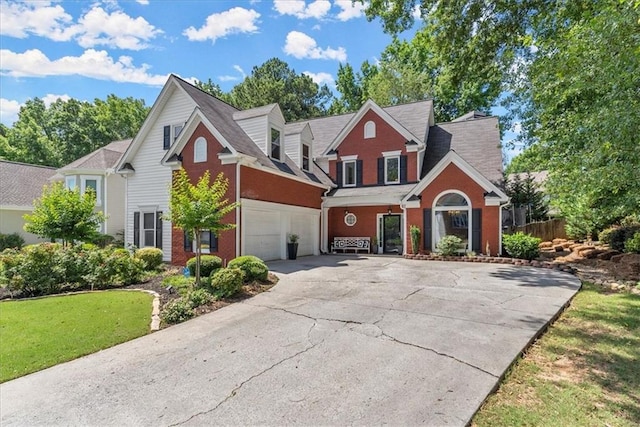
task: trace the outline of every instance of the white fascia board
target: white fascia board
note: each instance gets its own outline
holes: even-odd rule
[[[500,189],[492,183],[454,151],[450,150],[441,160],[416,186],[402,201],[407,202],[410,196],[419,194],[436,178],[438,177],[449,164],[453,163],[479,185],[488,192],[494,191],[499,197],[497,200],[504,202],[509,200],[508,196]]]
[[[184,147],[195,130],[200,123],[203,123],[209,131],[218,141],[223,147],[228,148],[235,156],[237,152],[224,137],[203,114],[199,107],[196,107],[187,121],[185,126],[176,140],[167,151],[160,164],[166,165],[171,164],[166,161],[173,155],[181,152]]]
[[[107,170],[103,169],[94,169],[80,168],[75,169],[66,169],[58,172],[65,177],[71,175],[87,175],[104,176],[107,174]]]
[[[13,205],[0,205],[0,210],[15,211],[20,211],[29,212],[34,210],[33,206]]]
[[[323,206],[329,208],[333,207],[356,206],[366,206],[389,205],[398,205],[401,203],[401,199],[396,195],[371,195],[367,196],[360,196],[340,197],[328,196],[323,198],[324,203]]]
[[[116,165],[115,170],[120,170],[124,164],[131,161],[138,149],[140,144],[144,141],[152,126],[157,120],[162,110],[168,101],[173,91],[179,88],[179,84],[175,81],[175,77],[171,75],[163,87],[159,95],[152,106],[150,111],[143,123],[140,129],[136,134],[131,143]]]
[[[414,140],[417,142],[422,142],[418,137],[414,135],[403,126],[396,120],[373,101],[369,98],[341,131],[325,150],[325,154],[332,150],[337,148],[346,137],[360,121],[369,110],[373,111],[386,122],[395,130],[408,140]]]
[[[406,208],[420,208],[421,206],[421,202],[420,200],[416,200],[414,201],[407,201],[402,203],[402,205]]]

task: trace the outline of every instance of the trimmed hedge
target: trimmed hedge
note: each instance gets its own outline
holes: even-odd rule
[[[203,277],[209,276],[216,270],[222,267],[222,260],[218,256],[210,255],[201,255],[200,270],[200,276]],[[196,257],[192,257],[187,261],[186,265],[189,270],[191,276],[195,276],[196,262]]]
[[[151,271],[156,269],[162,265],[163,259],[163,254],[162,250],[158,248],[146,247],[138,250],[134,253],[135,258],[139,259],[143,262],[145,266],[145,270]]]
[[[533,260],[539,256],[539,246],[541,239],[532,236],[518,231],[517,233],[509,235],[507,234],[503,235],[503,247],[509,255],[514,258]]]
[[[17,233],[5,234],[0,233],[0,252],[6,249],[15,249],[19,250],[23,247],[25,242],[23,238]]]
[[[230,297],[237,293],[242,287],[244,279],[244,273],[238,268],[220,268],[211,275],[211,288],[214,294],[223,297]]]
[[[250,255],[244,255],[236,258],[229,262],[228,267],[231,268],[239,268],[244,274],[244,281],[247,283],[255,280],[260,281],[267,281],[269,271],[267,265],[260,258]]]

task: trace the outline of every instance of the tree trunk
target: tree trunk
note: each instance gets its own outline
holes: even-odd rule
[[[200,286],[200,273],[201,251],[201,233],[197,230],[195,231],[196,253],[196,260],[195,277],[196,275],[195,282],[195,288],[199,288]]]

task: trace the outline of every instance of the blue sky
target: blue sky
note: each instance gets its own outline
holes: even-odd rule
[[[327,83],[332,89],[339,64],[347,62],[358,69],[363,61],[375,62],[391,40],[377,21],[367,22],[360,4],[353,5],[351,0],[181,0],[31,1],[0,0],[0,121],[9,126],[16,120],[20,105],[30,98],[39,97],[50,103],[59,97],[91,101],[96,98],[104,99],[110,94],[144,99],[147,105],[152,105],[168,75],[174,73],[188,80],[212,80],[227,91],[249,74],[252,68],[273,57],[282,58],[297,72],[307,73],[318,83]]]

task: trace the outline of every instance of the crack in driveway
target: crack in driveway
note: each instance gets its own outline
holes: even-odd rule
[[[311,342],[310,335],[314,328],[319,324],[315,320],[307,332],[307,339],[310,345],[304,349],[282,359],[263,370],[251,376],[243,381],[237,386],[221,401],[214,407],[206,411],[199,412],[182,421],[170,425],[169,427],[173,427],[185,424],[198,417],[212,413],[225,403],[235,396],[240,389],[246,384],[268,372],[285,362],[309,351],[324,342],[324,340],[314,344]]]

